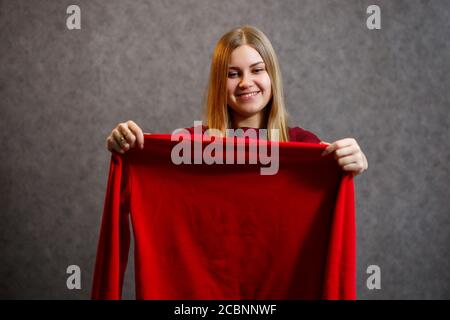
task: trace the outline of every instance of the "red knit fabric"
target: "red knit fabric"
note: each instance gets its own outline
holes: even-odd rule
[[[279,169],[276,175],[260,175],[260,164],[190,164],[174,165],[171,160],[171,149],[177,142],[170,141],[170,135],[151,135],[145,134],[145,150],[133,149],[124,155],[112,154],[96,261],[92,292],[92,299],[120,299],[130,243],[130,216],[134,234],[136,299],[356,299],[355,256],[355,214],[353,177],[341,170],[332,156],[324,157],[319,156],[325,146],[311,143],[289,142],[279,144]]]

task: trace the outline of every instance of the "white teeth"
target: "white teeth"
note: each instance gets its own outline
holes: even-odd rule
[[[259,93],[260,92],[255,92],[251,93],[239,95],[241,97],[248,97],[253,96]]]

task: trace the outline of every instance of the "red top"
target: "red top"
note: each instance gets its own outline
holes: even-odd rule
[[[289,130],[289,141],[296,142],[305,142],[316,143],[320,143],[321,140],[313,133],[309,131],[303,129],[299,127],[290,127]]]
[[[290,127],[288,128],[289,140],[291,142],[301,142],[316,143],[320,143],[321,140],[313,133],[302,128],[298,127]],[[194,131],[194,127],[191,127],[186,129],[193,134]],[[205,126],[202,126],[202,132],[204,132],[209,127]],[[245,130],[250,129],[249,127],[242,127],[241,129]]]
[[[130,244],[130,221],[134,238],[136,299],[356,299],[356,248],[354,195],[352,175],[344,173],[332,157],[320,157],[325,145],[296,142],[279,142],[279,171],[274,175],[260,175],[260,164],[173,164],[171,154],[178,142],[172,141],[170,135],[146,135],[144,150],[135,148],[123,155],[112,153],[92,290],[92,299],[120,299]],[[224,155],[233,151],[225,149]]]

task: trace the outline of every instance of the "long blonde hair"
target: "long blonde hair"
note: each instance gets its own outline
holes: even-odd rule
[[[266,66],[267,71],[271,81],[272,97],[266,107],[266,127],[268,130],[268,139],[273,140],[271,136],[271,129],[279,129],[279,141],[288,141],[289,139],[287,124],[287,113],[285,109],[281,73],[277,58],[274,50],[269,40],[263,32],[252,26],[242,26],[231,30],[222,36],[216,45],[213,55],[211,64],[209,80],[204,104],[205,120],[209,128],[216,129],[220,131],[225,137],[225,130],[231,127],[230,111],[227,105],[227,82],[230,57],[233,50],[242,45],[248,45],[255,49],[261,56]]]

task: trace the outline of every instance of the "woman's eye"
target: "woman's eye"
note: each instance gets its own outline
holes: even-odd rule
[[[233,78],[239,76],[239,73],[237,72],[229,72],[228,75],[228,77]],[[255,69],[254,68],[253,73],[260,73],[266,70],[263,68],[257,68],[259,69]]]

